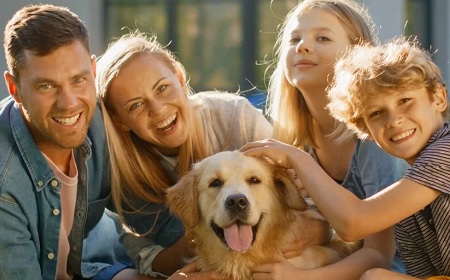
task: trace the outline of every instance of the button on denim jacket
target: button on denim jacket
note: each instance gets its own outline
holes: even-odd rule
[[[3,100],[0,110],[0,262],[0,279],[55,279],[61,219],[60,183],[47,163],[34,141],[17,105],[11,100],[7,101]],[[78,275],[82,275],[82,271],[92,269],[83,264],[82,270],[82,258],[83,240],[91,229],[95,226],[102,216],[104,209],[110,198],[110,178],[104,127],[102,122],[100,110],[97,106],[87,137],[83,145],[73,151],[79,173],[78,182],[77,199],[72,230],[69,237],[71,248],[68,261],[69,265]]]

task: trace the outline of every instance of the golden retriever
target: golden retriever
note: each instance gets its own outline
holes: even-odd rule
[[[211,156],[194,165],[191,171],[184,175],[176,185],[168,189],[167,203],[172,212],[182,220],[186,229],[195,239],[199,269],[205,271],[217,271],[236,280],[251,279],[252,268],[256,265],[280,260],[284,249],[308,229],[303,227],[305,219],[324,219],[319,213],[309,207],[285,170],[276,166],[261,158],[248,157],[237,151],[226,151]],[[332,242],[326,246],[313,246],[306,248],[303,254],[288,261],[300,268],[314,268],[332,263],[350,254],[359,248],[359,244],[344,242],[334,237]]]

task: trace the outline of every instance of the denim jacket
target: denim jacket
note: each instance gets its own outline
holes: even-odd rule
[[[61,183],[50,168],[34,141],[20,111],[14,101],[3,102],[0,111],[0,243],[0,279],[55,279],[61,219],[61,208],[60,193]],[[73,150],[79,173],[77,196],[73,225],[69,238],[71,250],[69,254],[68,263],[71,268],[78,275],[82,275],[82,271],[89,268],[82,264],[83,240],[87,234],[99,221],[110,198],[110,173],[105,134],[100,111],[97,107],[84,144]]]

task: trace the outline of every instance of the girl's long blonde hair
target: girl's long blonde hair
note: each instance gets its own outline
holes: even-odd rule
[[[174,55],[157,41],[156,37],[146,35],[136,31],[123,36],[108,46],[107,51],[97,60],[97,73],[96,77],[97,93],[101,104],[111,161],[112,181],[112,191],[113,201],[117,212],[123,221],[123,211],[139,212],[139,208],[133,204],[133,197],[152,203],[163,203],[165,199],[165,190],[175,183],[176,178],[169,174],[162,165],[160,156],[151,144],[141,139],[131,131],[125,132],[117,127],[110,115],[115,113],[108,97],[109,87],[113,79],[120,74],[120,70],[133,59],[139,59],[139,55],[147,53],[160,60],[176,73],[183,76],[185,82],[186,96],[194,93],[189,86],[186,72],[184,68]],[[180,147],[178,169],[179,175],[183,174],[189,170],[191,165],[211,154],[210,149],[207,145],[198,109],[197,111],[190,102],[190,127],[187,141]]]
[[[367,10],[352,0],[306,0],[301,2],[287,14],[279,33],[274,49],[275,51],[275,59],[273,63],[275,68],[269,80],[267,111],[274,127],[274,138],[286,143],[291,144],[302,149],[309,147],[317,148],[312,126],[313,120],[305,101],[299,89],[290,84],[285,75],[282,64],[281,59],[287,39],[286,27],[292,20],[296,19],[312,9],[322,9],[334,14],[346,31],[352,45],[367,42],[374,44],[378,43],[374,31],[374,24]],[[352,134],[343,123],[337,123],[337,130],[333,135],[339,138],[348,138]]]

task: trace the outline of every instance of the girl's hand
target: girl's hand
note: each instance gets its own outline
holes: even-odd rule
[[[292,159],[294,155],[300,154],[304,152],[297,148],[291,145],[285,144],[276,140],[269,139],[258,141],[250,142],[241,147],[240,152],[242,152],[248,156],[252,156],[267,157],[275,163],[285,168],[292,169]]]

